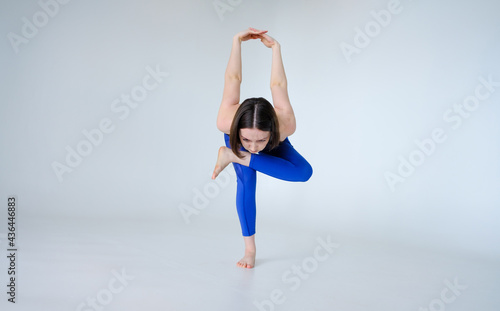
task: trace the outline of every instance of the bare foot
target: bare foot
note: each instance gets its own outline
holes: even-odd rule
[[[245,255],[238,263],[237,261],[237,266],[243,268],[253,268],[255,265],[255,261],[256,253],[254,252],[245,251]]]
[[[231,163],[231,156],[232,152],[229,148],[222,146],[219,148],[217,161],[216,163],[212,177],[212,179],[215,179],[224,169],[226,167]]]

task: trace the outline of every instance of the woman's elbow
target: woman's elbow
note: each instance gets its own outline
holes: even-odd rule
[[[216,126],[218,130],[224,133],[228,133],[230,130],[230,124],[229,124],[223,120],[219,120],[219,118],[216,123]]]

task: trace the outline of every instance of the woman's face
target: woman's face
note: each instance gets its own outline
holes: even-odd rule
[[[252,153],[257,153],[261,151],[265,148],[269,141],[270,137],[270,131],[263,131],[255,128],[249,129],[251,128],[241,128],[239,134],[241,143],[246,150]]]

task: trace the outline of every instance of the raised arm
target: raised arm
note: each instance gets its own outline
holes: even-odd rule
[[[270,86],[272,94],[274,108],[278,117],[280,126],[280,141],[283,141],[287,137],[293,134],[296,128],[296,122],[294,112],[289,99],[287,87],[287,81],[281,55],[281,47],[278,42],[266,34],[261,35],[261,40],[267,47],[272,48],[272,58],[271,79]]]
[[[250,28],[237,34],[233,37],[230,58],[225,72],[224,87],[223,95],[217,118],[217,128],[224,133],[229,134],[231,124],[240,100],[240,87],[242,79],[241,43],[241,42],[262,37],[259,37],[267,31],[262,31]]]

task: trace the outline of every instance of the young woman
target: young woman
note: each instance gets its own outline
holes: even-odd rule
[[[260,172],[279,179],[289,181],[308,181],[312,174],[312,167],[292,146],[288,137],[295,132],[296,124],[294,113],[288,97],[287,82],[282,61],[280,44],[268,35],[266,31],[250,28],[235,35],[233,39],[232,48],[228,65],[226,69],[223,96],[217,119],[217,128],[224,133],[225,145],[219,148],[218,157],[213,174],[212,179],[216,178],[227,165],[232,162],[237,175],[237,186],[236,205],[245,244],[245,256],[236,264],[240,267],[247,268],[254,268],[256,255],[255,236],[256,208],[255,200],[256,182],[256,171]],[[248,98],[240,104],[240,87],[242,79],[241,50],[241,43],[251,39],[260,39],[265,46],[272,49],[271,90],[274,107],[264,98]]]

